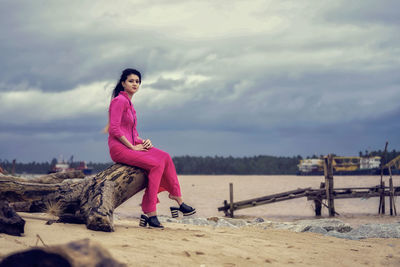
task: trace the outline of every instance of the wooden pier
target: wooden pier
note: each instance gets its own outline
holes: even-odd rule
[[[336,212],[334,206],[334,199],[363,198],[380,197],[381,199],[379,206],[379,213],[385,213],[385,198],[389,196],[390,204],[390,215],[397,215],[395,204],[394,197],[400,195],[400,186],[393,187],[392,177],[390,177],[388,188],[383,181],[380,185],[369,187],[335,188],[334,187],[332,171],[332,156],[327,156],[324,163],[325,175],[325,183],[322,182],[319,189],[305,188],[301,188],[289,191],[246,200],[235,202],[233,200],[233,185],[231,182],[229,186],[230,194],[230,201],[225,200],[223,206],[218,207],[218,211],[223,211],[225,216],[234,217],[234,211],[247,208],[289,200],[304,197],[315,203],[315,212],[316,216],[321,216],[321,211],[323,205],[328,209],[329,216],[335,216]]]
[[[322,206],[329,208],[329,204],[324,204],[322,200],[327,200],[326,189],[299,188],[295,190],[280,193],[236,202],[228,202],[226,199],[223,206],[218,207],[218,211],[223,211],[226,216],[233,217],[233,212],[237,210],[284,201],[304,197],[315,202],[315,210],[316,216],[320,216]],[[362,198],[381,197],[382,195],[385,197],[392,197],[400,195],[400,186],[392,187],[385,187],[383,188],[379,185],[371,187],[338,188],[333,190],[332,195],[334,199]],[[338,212],[334,211],[330,216],[334,216]],[[233,193],[231,193],[232,197]]]

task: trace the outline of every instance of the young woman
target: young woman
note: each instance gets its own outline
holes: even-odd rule
[[[158,200],[157,194],[162,191],[168,191],[170,199],[174,200],[178,203],[179,207],[171,207],[171,213],[173,217],[177,217],[179,211],[185,216],[194,214],[197,211],[184,203],[181,195],[181,191],[174,164],[169,154],[161,150],[154,147],[149,139],[144,139],[140,138],[136,129],[137,122],[136,117],[136,112],[131,101],[132,97],[139,89],[141,82],[141,73],[134,69],[125,69],[122,74],[112,94],[112,100],[109,107],[109,113],[108,144],[111,157],[114,162],[121,163],[141,168],[147,171],[148,177],[148,184],[142,200],[142,209],[144,214],[141,215],[140,226],[145,227],[148,225],[154,228],[163,228],[157,217],[156,208]]]

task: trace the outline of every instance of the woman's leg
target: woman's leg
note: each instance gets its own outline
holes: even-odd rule
[[[179,183],[174,164],[169,154],[157,148],[152,148],[147,151],[135,151],[121,146],[117,151],[119,153],[111,153],[112,157],[114,161],[145,169],[148,173],[148,182],[142,202],[142,211],[147,214],[154,213],[156,210],[156,205],[158,201],[157,194],[165,189],[170,193],[170,198],[176,200],[179,205],[183,202]]]
[[[142,202],[142,209],[145,214],[155,213],[156,209],[156,205],[158,201],[157,195],[159,191],[161,179],[163,174],[165,165],[165,161],[161,154],[156,151],[152,151],[153,149],[148,150],[150,151],[135,151],[124,147],[120,147],[116,152],[112,153],[112,159],[116,162],[127,164],[132,166],[136,166],[145,170],[148,172],[148,184],[145,191]]]
[[[181,197],[181,191],[179,182],[174,164],[172,160],[172,159],[168,153],[161,151],[166,154],[165,155],[165,166],[164,171],[162,177],[160,186],[164,188],[168,191],[170,195],[178,197]]]
[[[158,201],[157,193],[158,195],[164,165],[161,161],[161,163],[157,162],[159,164],[155,164],[155,166],[150,169],[148,173],[148,184],[145,190],[145,192],[142,199],[142,209],[144,213],[150,216],[156,215],[155,214],[156,210],[156,206]]]

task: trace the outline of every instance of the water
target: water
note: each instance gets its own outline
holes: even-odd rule
[[[324,176],[293,176],[283,175],[249,176],[225,175],[220,176],[206,175],[179,175],[184,201],[196,207],[198,216],[202,217],[223,216],[224,212],[218,212],[217,208],[223,205],[224,200],[229,200],[229,183],[233,183],[234,197],[234,201],[244,200],[301,188],[311,187],[316,190],[324,180]],[[259,217],[268,218],[272,220],[287,220],[313,218],[315,214],[313,201],[308,201],[305,197],[291,200],[259,206],[241,210],[235,211],[235,216],[244,217]],[[362,199],[358,198],[354,199],[339,199],[335,200],[335,210],[343,217],[372,217],[376,216],[378,212],[379,198]],[[380,184],[380,176],[334,176],[334,187],[370,187]],[[143,192],[140,192],[116,209],[116,213],[123,217],[128,216],[139,217],[141,212],[140,204]],[[160,203],[158,207],[158,214],[169,215],[169,206],[175,203],[168,198],[166,191],[159,194]],[[400,186],[400,176],[394,176],[393,179],[394,186]],[[400,214],[400,202],[398,197],[395,204]],[[387,197],[386,206],[386,213],[389,214],[389,200]],[[322,215],[327,216],[327,208],[322,208]],[[389,177],[383,177],[387,187],[389,184]]]

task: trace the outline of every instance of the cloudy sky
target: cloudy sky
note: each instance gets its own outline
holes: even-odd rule
[[[368,0],[356,1],[323,1],[317,0],[295,1],[224,1],[151,0],[135,1],[27,1],[3,0],[0,4],[0,159],[27,161],[48,161],[60,155],[86,161],[109,162],[107,136],[101,132],[106,123],[112,89],[124,68],[131,67],[139,69],[143,75],[142,86],[133,101],[138,114],[138,129],[141,136],[152,139],[152,143],[174,155],[213,155],[229,156],[275,155],[284,156],[322,154],[358,155],[358,151],[382,149],[388,140],[390,149],[400,150],[400,2]]]

